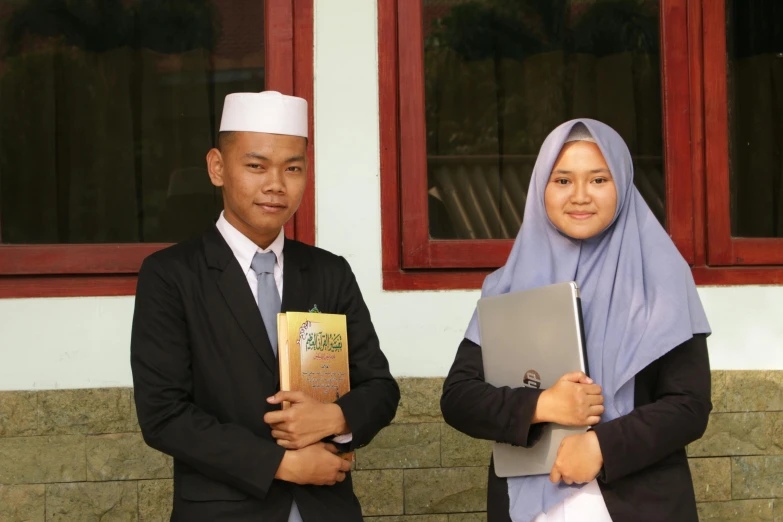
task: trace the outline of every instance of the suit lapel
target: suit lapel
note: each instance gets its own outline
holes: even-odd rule
[[[217,228],[213,227],[204,237],[205,251],[209,267],[222,271],[217,279],[217,285],[231,312],[263,361],[276,376],[278,372],[278,365],[258,308],[248,284],[247,279],[236,259]]]
[[[309,303],[310,296],[309,271],[309,256],[302,244],[286,238],[283,259],[284,260],[282,312],[295,311],[307,311],[311,309],[314,303]]]
[[[273,373],[277,373],[277,362],[257,304],[254,300],[246,278],[236,261],[227,267],[218,281],[218,286],[231,311],[250,340],[255,349]]]

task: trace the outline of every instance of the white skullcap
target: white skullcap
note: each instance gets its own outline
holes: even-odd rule
[[[577,122],[571,129],[569,134],[564,143],[567,143],[577,141],[586,141],[595,143],[595,140],[590,132],[585,125],[581,122]]]
[[[233,93],[226,96],[221,120],[220,131],[254,132],[308,137],[308,122],[307,101],[302,98],[285,95],[274,91],[266,91],[258,93]]]

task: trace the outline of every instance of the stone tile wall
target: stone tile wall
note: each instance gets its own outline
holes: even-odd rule
[[[139,432],[130,388],[106,389],[0,392],[0,522],[125,522],[167,522],[172,492],[172,460],[146,446]],[[491,443],[472,439],[443,424],[439,409],[439,397],[443,379],[399,379],[402,392],[400,408],[394,424],[382,432],[370,446],[357,453],[353,480],[367,520],[381,522],[485,522],[486,478]],[[713,372],[714,412],[705,436],[689,448],[701,520],[713,522],[783,522],[783,372],[717,372]]]

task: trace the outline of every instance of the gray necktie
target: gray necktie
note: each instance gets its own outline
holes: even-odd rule
[[[274,269],[276,262],[276,255],[272,252],[262,253],[257,251],[251,263],[251,267],[256,273],[258,277],[257,290],[257,303],[275,355],[277,355],[278,342],[277,335],[277,315],[281,309],[281,302],[274,276]],[[294,501],[289,517],[288,522],[302,522],[296,503]]]
[[[278,340],[277,333],[277,315],[281,309],[281,302],[274,276],[274,267],[276,263],[276,256],[274,252],[269,252],[265,253],[257,252],[254,257],[251,263],[251,267],[258,276],[257,291],[257,304],[274,352],[276,357]]]

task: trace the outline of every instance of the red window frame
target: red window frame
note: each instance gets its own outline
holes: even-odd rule
[[[136,276],[144,257],[169,245],[165,243],[44,245],[4,245],[0,242],[0,298],[17,297],[46,297],[120,295],[131,295],[135,294]],[[285,226],[287,236],[313,245],[315,237],[313,106],[313,0],[267,0],[265,4],[266,88],[302,97],[308,101],[310,139],[308,147],[309,181],[299,210]]]
[[[766,265],[783,264],[783,238],[732,238],[730,215],[729,135],[726,46],[726,12],[724,2],[705,1],[703,5],[704,29],[704,67],[705,125],[708,130],[705,137],[708,180],[708,186],[715,186],[717,190],[708,190],[707,200],[710,219],[708,230],[708,263],[715,266],[738,265]]]
[[[433,240],[429,238],[428,224],[422,21],[422,0],[379,0],[379,79],[383,248],[383,288],[389,290],[480,288],[483,278],[493,269],[505,263],[512,240]],[[702,48],[712,44],[707,26],[715,27],[715,12],[724,9],[723,2],[705,2],[703,7],[701,0],[661,0],[661,45],[668,233],[692,267],[698,284],[777,284],[783,282],[783,271],[780,267],[718,268],[708,266],[706,247],[709,238],[711,265],[713,260],[713,237],[706,238],[706,212],[705,141],[707,146],[707,167],[711,174],[709,188],[710,234],[714,231],[715,191],[721,187],[714,184],[712,168],[716,162],[727,163],[725,155],[716,160],[715,121],[705,118],[704,99],[716,104],[716,93],[702,88],[704,74],[710,79],[721,72],[704,65]],[[752,240],[755,248],[775,248],[766,244],[780,240]],[[728,205],[728,170],[723,186],[727,215]],[[747,240],[733,239],[734,248],[743,248]],[[725,60],[722,77],[725,98]],[[702,24],[702,9],[708,22]],[[783,254],[774,262],[783,264]],[[722,129],[727,136],[725,116]]]

